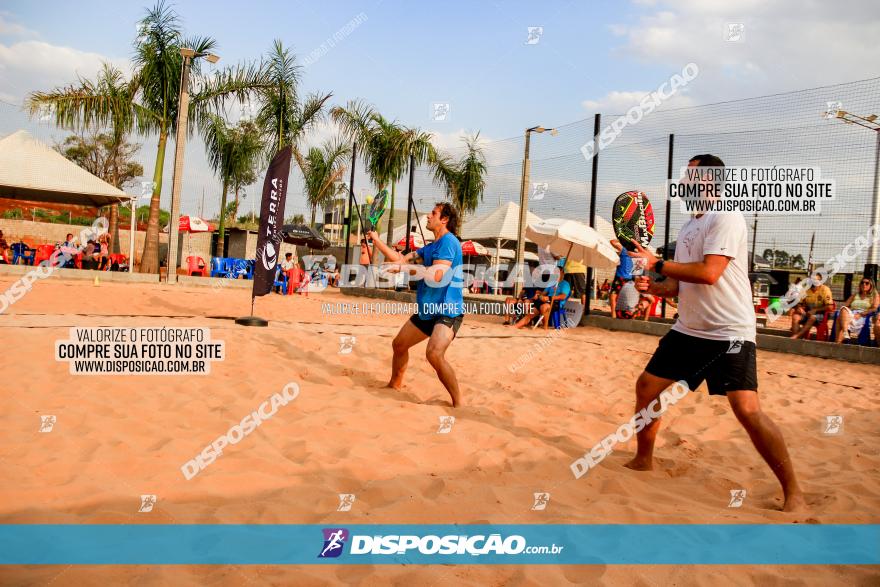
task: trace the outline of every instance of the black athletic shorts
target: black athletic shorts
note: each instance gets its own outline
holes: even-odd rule
[[[569,274],[565,274],[564,278],[571,286],[571,298],[579,300],[586,292],[586,275],[583,273],[571,273]]]
[[[646,367],[645,371],[655,376],[675,381],[686,380],[692,392],[705,380],[711,395],[726,395],[728,391],[747,390],[757,391],[756,344],[748,341],[713,340],[690,336],[671,329],[659,342],[657,349]]]
[[[463,314],[455,317],[441,316],[433,317],[429,319],[421,319],[417,313],[410,318],[410,322],[414,324],[421,332],[430,337],[436,324],[443,324],[452,328],[455,337],[463,321]]]
[[[609,293],[618,294],[621,290],[623,286],[627,281],[631,281],[631,279],[624,279],[616,275],[612,281],[611,287]]]

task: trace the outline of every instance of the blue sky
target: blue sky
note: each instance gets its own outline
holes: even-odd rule
[[[491,138],[518,135],[525,120],[547,120],[542,124],[557,124],[586,116],[582,101],[621,87],[639,87],[635,80],[661,80],[669,75],[665,66],[612,55],[620,44],[607,25],[634,19],[640,8],[616,2],[449,2],[433,4],[386,0],[377,2],[175,2],[188,32],[216,37],[224,64],[258,58],[278,37],[302,56],[309,53],[361,12],[368,18],[351,35],[306,69],[304,80],[305,89],[332,91],[337,102],[359,97],[371,100],[380,110],[409,124],[432,126],[428,115],[431,102],[442,101],[452,104],[451,123],[457,128],[480,129]],[[35,32],[46,42],[119,59],[128,57],[137,19],[142,15],[143,5],[130,2],[37,3],[17,1],[3,4],[9,19]],[[544,26],[544,34],[537,45],[525,44],[528,26]]]

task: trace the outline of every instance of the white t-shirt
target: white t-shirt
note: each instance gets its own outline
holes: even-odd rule
[[[730,258],[730,263],[714,285],[679,282],[679,318],[672,329],[696,337],[717,340],[729,340],[734,337],[742,337],[747,341],[756,342],[756,322],[752,298],[752,290],[748,275],[748,230],[743,216],[738,213],[709,213],[698,218],[694,217],[683,226],[677,238],[674,261],[683,263],[703,261],[706,254],[724,255]]]

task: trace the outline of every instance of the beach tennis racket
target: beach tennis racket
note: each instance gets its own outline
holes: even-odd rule
[[[612,211],[612,223],[615,234],[620,243],[629,251],[636,250],[635,242],[647,249],[651,241],[654,231],[654,214],[652,206],[645,193],[638,191],[628,191],[618,196],[614,203]]]
[[[367,218],[370,226],[370,230],[378,230],[378,223],[385,211],[388,195],[387,190],[383,189],[375,196],[369,206],[367,213]]]

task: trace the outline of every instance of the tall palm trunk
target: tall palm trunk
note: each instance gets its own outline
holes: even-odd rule
[[[119,239],[119,233],[118,228],[119,222],[118,205],[116,203],[110,207],[109,233],[111,236],[111,242],[110,253],[116,254],[120,253],[120,249],[118,241]]]
[[[386,238],[386,244],[391,248],[393,240],[394,216],[394,212],[396,189],[396,181],[391,181],[391,196],[389,204],[388,217],[388,226]]]
[[[159,137],[156,161],[153,179],[154,187],[150,204],[150,211],[142,256],[141,255],[140,272],[145,273],[158,273],[159,267],[158,251],[159,247],[159,216],[161,189],[165,154],[168,134],[166,130],[161,130]]]
[[[310,227],[314,229],[316,225],[316,212],[317,206],[312,206],[311,211],[311,220]]]
[[[235,190],[235,209],[233,219],[234,222],[237,215],[238,215],[239,207],[239,187],[237,186]]]
[[[114,254],[120,254],[118,226],[119,222],[118,205],[114,204],[110,208],[109,234],[111,238],[110,243],[109,253]],[[121,190],[119,178],[119,148],[120,144],[123,139],[118,132],[114,132],[114,139],[112,156],[113,168],[113,185]]]
[[[224,249],[225,232],[226,210],[225,212],[227,198],[228,184],[228,179],[224,177],[222,190],[218,235],[217,243],[215,247],[215,257],[223,257]]]

